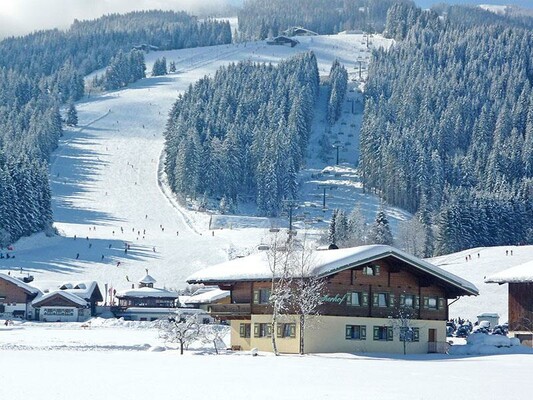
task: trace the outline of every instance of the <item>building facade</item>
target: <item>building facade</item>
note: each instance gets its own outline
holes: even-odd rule
[[[403,352],[405,342],[407,351],[414,353],[439,352],[445,351],[446,323],[448,316],[448,300],[464,295],[478,295],[477,288],[472,284],[429,263],[388,246],[376,245],[345,249],[318,251],[307,277],[317,277],[326,280],[321,294],[322,302],[316,315],[307,316],[303,340],[305,352]],[[268,251],[210,267],[189,277],[188,283],[216,284],[222,289],[230,291],[230,304],[211,305],[211,314],[218,319],[228,320],[231,326],[231,348],[247,350],[255,347],[262,351],[272,351],[272,335],[276,336],[278,351],[286,353],[298,353],[300,348],[301,325],[300,316],[290,311],[280,317],[276,326],[272,329],[272,309],[269,301],[273,275],[269,263]]]

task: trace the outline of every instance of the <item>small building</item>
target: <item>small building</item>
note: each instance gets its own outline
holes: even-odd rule
[[[44,295],[48,294],[52,294],[56,292],[68,293],[74,295],[83,300],[87,303],[89,310],[89,317],[96,316],[96,308],[98,303],[103,301],[103,296],[96,281],[65,282],[49,281],[37,281],[32,284],[37,287]],[[54,299],[60,299],[60,297],[55,296]],[[87,312],[83,312],[84,316]]]
[[[310,353],[333,352],[381,352],[398,353],[403,351],[406,335],[395,331],[391,320],[398,309],[408,308],[412,315],[409,338],[409,353],[443,352],[447,349],[446,336],[446,323],[449,318],[447,301],[466,295],[478,295],[478,290],[472,283],[409,254],[386,245],[373,245],[352,248],[317,251],[313,254],[313,262],[303,279],[320,278],[324,280],[324,291],[320,293],[323,303],[319,306],[317,315],[312,316],[313,326],[306,325],[304,332],[305,352]],[[298,353],[302,329],[299,315],[289,312],[280,317],[274,331],[271,331],[272,315],[270,300],[272,281],[268,252],[262,251],[247,257],[239,258],[198,271],[186,280],[190,284],[217,285],[220,289],[230,291],[230,303],[210,306],[211,315],[217,319],[229,321],[231,328],[231,345],[233,349],[271,351],[271,335],[276,334],[279,352]]]
[[[300,42],[296,40],[285,36],[277,36],[277,37],[270,39],[272,40],[267,40],[267,44],[270,45],[290,45],[291,47],[295,47]]]
[[[148,321],[167,316],[180,305],[178,303],[179,293],[162,288],[158,288],[154,287],[156,280],[147,273],[139,282],[137,289],[133,284],[131,289],[121,291],[116,293],[115,297],[118,301],[118,305],[111,307],[111,310],[116,317],[122,317],[127,320],[133,320]]]
[[[52,292],[48,293],[33,300],[32,305],[35,310],[35,320],[46,322],[82,322],[91,318],[91,310],[90,305],[87,301],[76,295],[62,290]]]
[[[19,279],[8,274],[0,273],[0,314],[3,314],[8,317],[22,318],[29,319],[33,319],[33,309],[31,305],[32,300],[41,294],[40,290],[26,283]]]
[[[222,290],[217,287],[205,287],[199,289],[186,299],[185,298],[184,305],[187,307],[201,309],[208,312],[212,305],[223,304],[229,304],[230,298],[230,291],[226,290]]]
[[[292,36],[316,36],[319,34],[315,32],[305,28],[298,26],[294,26],[296,27],[291,27],[284,31],[283,35],[291,37]]]
[[[480,322],[485,321],[489,322],[490,326],[491,329],[498,325],[499,325],[499,320],[500,316],[496,313],[483,313],[479,315],[478,314],[477,319],[478,323],[482,323]]]
[[[485,283],[494,283],[503,284],[508,283],[508,316],[509,332],[510,336],[519,338],[522,344],[533,346],[533,260],[500,272],[485,279]]]

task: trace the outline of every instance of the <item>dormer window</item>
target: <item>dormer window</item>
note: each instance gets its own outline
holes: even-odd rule
[[[363,275],[370,276],[378,276],[380,273],[380,266],[371,264],[372,265],[368,265],[363,268]]]

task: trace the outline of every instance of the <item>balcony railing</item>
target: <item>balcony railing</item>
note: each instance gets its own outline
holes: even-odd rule
[[[209,306],[208,310],[212,316],[229,318],[234,317],[239,317],[250,316],[251,312],[251,308],[250,304],[216,304]]]

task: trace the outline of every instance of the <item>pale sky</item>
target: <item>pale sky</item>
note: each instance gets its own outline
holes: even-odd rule
[[[74,19],[93,19],[105,14],[119,12],[121,13],[136,10],[158,9],[169,10],[186,10],[194,13],[214,7],[219,9],[225,3],[240,4],[243,0],[0,0],[0,38],[10,35],[19,35],[28,33],[35,30],[53,28],[67,28]]]

